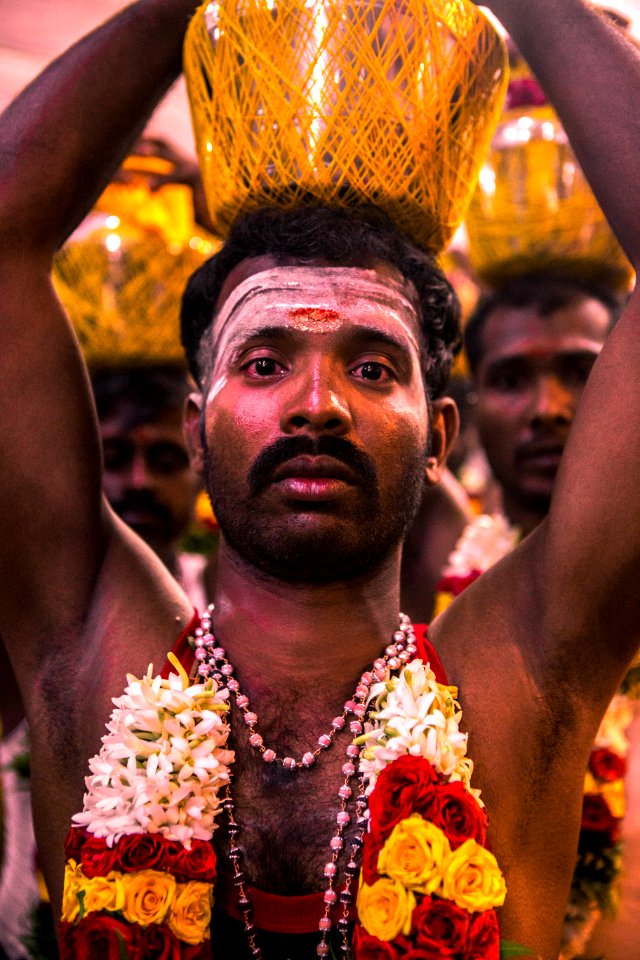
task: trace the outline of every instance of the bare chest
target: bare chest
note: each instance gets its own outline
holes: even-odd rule
[[[351,739],[350,734],[343,734],[329,750],[321,754],[316,764],[310,769],[287,771],[279,764],[268,764],[240,737],[241,743],[233,743],[236,754],[232,784],[233,816],[239,827],[235,841],[241,852],[243,872],[252,886],[285,896],[316,892],[326,888],[325,866],[337,859],[338,879],[348,859],[357,830],[356,800],[358,792],[358,777],[347,778],[342,768],[348,760],[345,750]],[[230,834],[224,824],[213,839],[222,861],[229,861]],[[332,849],[331,840],[339,835],[344,842],[341,850]],[[352,792],[351,797],[339,796],[339,792],[346,784]]]

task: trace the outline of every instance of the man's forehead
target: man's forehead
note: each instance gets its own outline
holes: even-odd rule
[[[400,324],[413,342],[417,341],[418,312],[417,297],[414,286],[392,267],[350,267],[319,264],[275,264],[260,258],[256,262],[257,269],[247,275],[246,268],[236,275],[236,283],[220,304],[212,326],[212,336],[217,352],[229,344],[230,338],[245,335],[265,324],[276,324],[307,332],[334,332],[344,323],[357,320]]]
[[[600,301],[588,298],[568,305],[543,316],[533,307],[499,307],[488,316],[482,330],[482,363],[488,363],[503,356],[520,355],[545,357],[576,351],[599,353],[607,336],[610,320],[608,311]]]

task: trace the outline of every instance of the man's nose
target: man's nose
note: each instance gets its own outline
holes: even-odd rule
[[[351,413],[347,397],[345,375],[330,362],[320,360],[314,362],[290,380],[288,386],[289,394],[282,413],[282,428],[285,433],[308,432],[329,432],[341,435],[348,433],[352,423]]]
[[[573,392],[555,375],[545,375],[538,378],[536,382],[531,410],[531,419],[533,425],[538,424],[571,425],[575,411],[575,406]]]
[[[154,484],[153,472],[149,468],[146,455],[143,450],[138,450],[134,452],[130,462],[128,473],[128,484],[130,488],[138,490],[151,488]]]

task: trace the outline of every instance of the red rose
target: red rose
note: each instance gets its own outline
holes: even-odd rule
[[[512,109],[529,106],[542,106],[547,102],[545,93],[534,78],[523,77],[514,79],[510,81],[505,105],[506,109]]]
[[[209,883],[213,883],[216,878],[216,855],[210,842],[193,840],[191,851],[182,846],[172,859],[171,870],[180,882],[191,880]]]
[[[447,956],[444,954],[434,954],[431,948],[413,947],[402,954],[402,960],[433,960],[434,956]]]
[[[75,937],[76,928],[74,924],[64,921],[59,921],[57,931],[57,940],[59,960],[73,960],[75,955],[73,946]]]
[[[598,780],[606,782],[612,782],[625,776],[626,768],[626,763],[624,758],[610,750],[602,748],[592,750],[589,761],[589,768],[591,772]]]
[[[180,944],[181,948],[181,960],[213,960],[211,944],[211,940],[207,939],[201,943],[196,945],[187,944],[183,942]]]
[[[497,917],[495,910],[489,910],[479,914],[473,914],[470,923],[467,952],[464,960],[500,960],[500,935]]]
[[[79,924],[76,928],[72,954],[73,960],[121,960],[124,951],[131,960],[140,955],[136,952],[139,947],[139,933],[141,928],[134,924],[130,925],[110,916],[100,913],[89,913]]]
[[[78,862],[80,857],[80,852],[88,835],[84,829],[79,827],[71,827],[67,835],[65,842],[65,860],[73,860]]]
[[[142,929],[140,940],[141,956],[146,960],[181,960],[180,942],[166,926],[153,924]]]
[[[364,839],[364,843],[362,853],[362,865],[361,870],[364,881],[369,885],[373,885],[379,877],[377,866],[379,854],[382,848],[383,842],[381,835],[377,835],[366,833]]]
[[[352,960],[398,960],[406,955],[404,950],[401,952],[394,946],[392,941],[382,941],[366,932],[360,924],[356,924],[354,931],[352,942]]]
[[[470,915],[467,911],[458,907],[451,901],[437,898],[425,897],[419,905],[414,909],[412,917],[412,926],[417,936],[416,946],[421,949],[428,960],[437,960],[441,957],[456,957],[463,953],[467,943]]]
[[[465,574],[461,575],[450,574],[443,576],[437,585],[436,590],[441,593],[450,593],[454,598],[458,596],[480,576],[482,571],[475,569]]]
[[[601,834],[603,839],[612,844],[617,842],[620,836],[620,820],[613,816],[603,796],[596,794],[584,794],[583,803],[581,829]]]
[[[117,858],[116,849],[108,847],[104,839],[88,835],[80,853],[80,861],[83,873],[87,877],[106,876],[111,870],[115,869]]]
[[[118,867],[124,872],[135,872],[140,870],[157,868],[167,857],[175,854],[177,845],[165,840],[160,834],[134,834],[122,837],[117,844],[117,859]],[[171,843],[171,848],[167,849],[167,843]]]
[[[429,761],[421,757],[402,755],[386,766],[380,775],[369,801],[369,807],[372,832],[386,839],[396,824],[426,806],[437,782],[437,774]]]
[[[441,784],[432,794],[427,805],[417,810],[424,818],[431,821],[445,833],[452,848],[455,849],[468,839],[473,839],[479,844],[484,846],[486,842],[487,818],[485,813],[461,782],[453,782],[446,784]]]

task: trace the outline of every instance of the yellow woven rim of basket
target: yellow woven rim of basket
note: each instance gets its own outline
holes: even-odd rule
[[[179,334],[180,299],[188,277],[220,245],[194,224],[188,187],[170,185],[152,193],[141,179],[128,183],[113,183],[103,194],[92,214],[55,258],[53,276],[56,290],[73,324],[87,361],[93,367],[107,365],[114,366],[151,363],[185,362]]]
[[[505,45],[486,18],[467,0],[381,0],[375,3],[313,2],[306,4],[292,0],[225,0],[201,5],[194,15],[186,39],[184,60],[198,154],[210,212],[217,231],[224,237],[237,216],[260,206],[277,204],[288,209],[310,199],[349,207],[360,202],[375,202],[420,245],[436,253],[444,248],[464,214],[499,115],[507,77]]]
[[[633,278],[633,270],[612,232],[580,168],[557,118],[551,107],[520,108],[505,116],[483,169],[466,218],[471,263],[478,276],[493,286],[499,286],[524,272],[548,271],[588,278],[619,288],[629,288]]]

